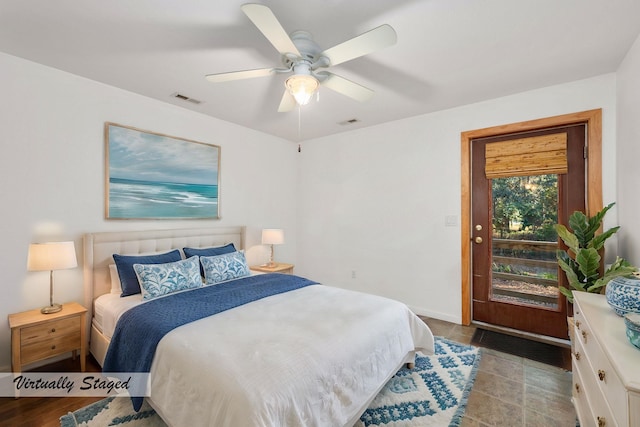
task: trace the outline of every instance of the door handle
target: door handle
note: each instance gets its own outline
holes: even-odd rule
[[[481,244],[483,241],[482,237],[478,236],[479,237],[475,237],[474,242],[477,244]]]

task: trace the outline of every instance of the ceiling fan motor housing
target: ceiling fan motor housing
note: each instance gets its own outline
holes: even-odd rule
[[[290,36],[292,41],[300,53],[300,56],[288,53],[282,56],[282,61],[286,67],[293,70],[295,74],[308,74],[313,75],[317,78],[319,77],[311,72],[320,67],[329,67],[330,61],[325,57],[320,55],[322,51],[318,45],[313,39],[311,33],[300,30],[292,32]]]

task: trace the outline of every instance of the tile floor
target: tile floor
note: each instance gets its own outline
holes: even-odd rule
[[[473,389],[469,397],[465,415],[460,427],[480,427],[493,426],[516,427],[520,426],[533,427],[576,427],[576,416],[571,401],[572,372],[527,358],[485,348],[482,357]],[[435,335],[440,336],[470,345],[476,329],[474,326],[467,327],[429,318],[423,318]]]

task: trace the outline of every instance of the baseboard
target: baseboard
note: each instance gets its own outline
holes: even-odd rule
[[[424,308],[408,305],[408,306],[412,312],[419,316],[427,317],[448,322],[460,325],[461,323],[461,318],[447,314],[430,310]]]

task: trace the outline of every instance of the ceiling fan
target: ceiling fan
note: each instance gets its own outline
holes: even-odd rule
[[[375,94],[372,90],[326,70],[326,68],[357,58],[395,44],[397,39],[394,29],[388,25],[382,25],[326,50],[322,50],[313,40],[311,34],[305,31],[295,31],[289,36],[271,10],[266,5],[247,3],[240,8],[280,54],[284,68],[266,68],[211,74],[205,77],[213,83],[267,76],[277,73],[293,73],[285,82],[286,88],[278,109],[279,113],[292,110],[295,106],[307,104],[320,85],[361,102],[369,100]]]

